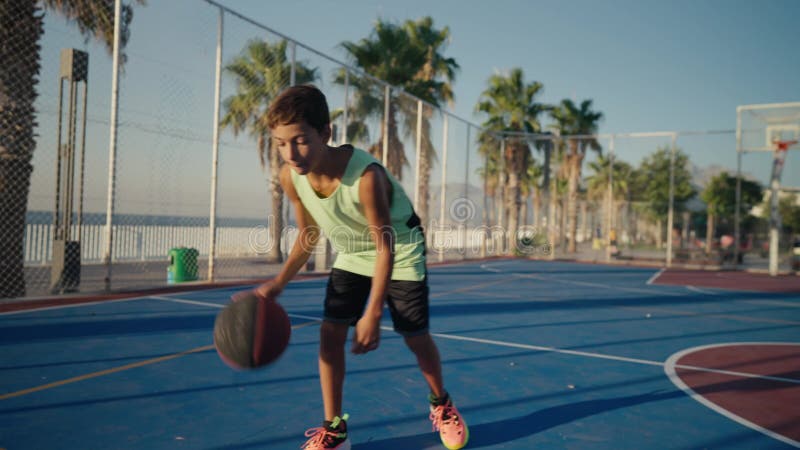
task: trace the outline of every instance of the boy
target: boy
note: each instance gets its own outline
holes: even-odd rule
[[[273,142],[285,163],[280,172],[280,183],[296,211],[299,235],[280,273],[272,280],[258,287],[257,294],[268,299],[275,299],[310,256],[322,229],[338,253],[329,278],[324,306],[324,319],[320,327],[319,374],[325,414],[323,426],[306,431],[308,441],[301,447],[307,450],[350,450],[346,423],[347,415],[342,415],[342,394],[345,371],[345,345],[350,325],[356,326],[351,348],[354,354],[363,354],[378,349],[380,334],[379,326],[385,300],[388,305],[395,328],[415,355],[423,375],[430,388],[430,418],[447,449],[462,449],[468,441],[468,428],[444,389],[438,350],[428,331],[428,289],[425,264],[425,243],[419,220],[401,186],[371,155],[351,146],[331,147],[327,145],[331,132],[328,106],[324,94],[312,85],[290,87],[273,101],[267,116]]]

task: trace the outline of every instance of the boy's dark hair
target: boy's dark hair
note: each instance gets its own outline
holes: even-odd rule
[[[274,99],[267,113],[267,125],[271,130],[280,125],[296,124],[304,121],[319,132],[330,123],[329,108],[324,94],[312,84],[293,86],[283,91],[278,97]]]

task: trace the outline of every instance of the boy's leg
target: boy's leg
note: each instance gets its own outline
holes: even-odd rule
[[[371,281],[369,277],[359,275],[335,268],[332,268],[327,287],[324,308],[324,320],[320,329],[319,373],[325,413],[325,420],[330,421],[337,417],[342,415],[342,396],[345,368],[345,345],[349,327],[361,315],[368,298]]]
[[[438,349],[429,333],[424,334],[404,337],[405,342],[411,351],[415,354],[419,366],[425,379],[429,386],[432,393],[437,397],[442,397],[445,393],[443,385],[441,362]]]
[[[451,450],[461,449],[467,444],[469,437],[468,427],[444,388],[440,355],[437,347],[428,331],[429,319],[428,297],[429,291],[426,279],[418,282],[394,281],[390,284],[388,303],[396,331],[404,336],[404,340],[411,351],[415,354],[419,366],[432,394],[429,398],[430,404],[430,417],[434,430],[438,431],[445,447]]]
[[[349,325],[345,324],[323,321],[320,330],[319,375],[324,407],[325,419],[329,421],[342,414],[342,397],[345,368],[345,346]]]

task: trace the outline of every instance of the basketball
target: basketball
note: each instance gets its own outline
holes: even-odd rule
[[[236,293],[232,298],[232,302],[220,311],[215,320],[213,337],[216,349],[223,362],[236,370],[246,370],[262,367],[276,361],[282,354],[288,345],[291,333],[291,326],[289,318],[282,306],[274,300],[259,297],[252,291]]]

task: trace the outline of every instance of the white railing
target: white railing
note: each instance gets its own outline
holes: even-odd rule
[[[115,225],[113,229],[114,237],[113,261],[145,261],[166,259],[170,247],[190,247],[198,249],[200,256],[208,256],[209,227],[195,226]],[[48,265],[52,257],[53,224],[27,224],[24,241],[25,265]],[[250,245],[250,237],[254,227],[218,227],[217,232],[217,255],[224,257],[235,257],[257,256],[259,252]],[[104,225],[83,225],[81,236],[81,260],[85,263],[98,263],[102,261],[104,246]],[[77,234],[77,227],[72,228],[73,237]]]
[[[189,247],[197,249],[200,257],[207,257],[209,246],[209,228],[204,226],[138,225],[114,225],[113,230],[114,237],[113,261],[154,261],[167,259],[169,249],[176,247]],[[218,227],[216,239],[216,257],[256,257],[264,253],[264,248],[259,241],[268,234],[265,227]],[[433,231],[428,242],[431,249],[458,250],[476,255],[480,252],[484,234],[480,228],[461,229],[455,228],[448,228]],[[48,265],[52,258],[53,224],[26,224],[24,244],[25,266]],[[101,263],[104,251],[104,233],[105,225],[83,225],[81,236],[81,260],[83,264]],[[283,253],[288,253],[296,237],[296,229],[289,227],[282,241]],[[497,235],[496,230],[492,230],[489,246],[498,245],[502,236]],[[73,226],[72,235],[77,236],[77,227]]]

